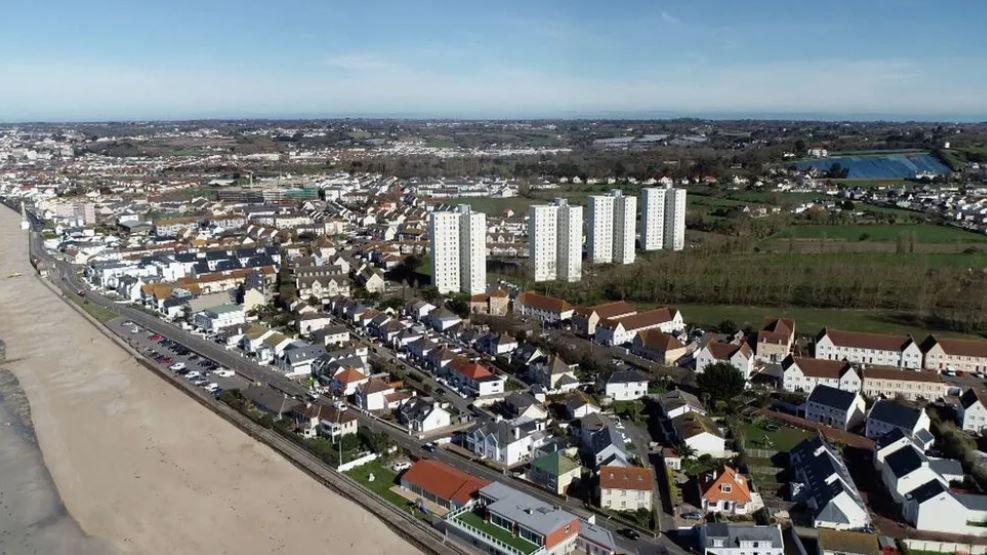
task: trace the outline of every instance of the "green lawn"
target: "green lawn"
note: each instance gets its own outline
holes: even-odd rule
[[[852,241],[864,240],[871,241],[894,241],[900,238],[909,239],[913,233],[917,243],[987,243],[987,235],[975,233],[956,228],[929,224],[912,224],[890,225],[881,224],[871,225],[850,224],[852,225],[800,225],[788,227],[774,236],[780,238],[811,239],[826,239]]]
[[[451,204],[468,204],[475,210],[482,212],[489,215],[498,215],[509,208],[517,214],[521,214],[527,211],[529,205],[548,201],[537,200],[524,197],[494,198],[478,197],[480,198],[459,198],[449,199],[447,202]]]
[[[808,431],[788,426],[775,420],[763,419],[758,421],[742,423],[740,430],[746,441],[745,445],[748,449],[752,448],[773,450],[783,452],[787,452],[802,441],[813,436]],[[764,428],[768,424],[774,424],[780,428],[775,431],[769,431]]]
[[[725,305],[675,304],[687,322],[707,326],[714,326],[725,320],[732,320],[741,328],[749,326],[756,330],[761,327],[766,316],[788,317],[796,320],[796,332],[801,335],[814,335],[827,326],[851,331],[870,332],[907,333],[922,337],[933,331],[938,335],[959,336],[964,334],[937,331],[897,322],[894,318],[894,312],[889,310],[877,310],[789,307],[789,308]]]
[[[411,506],[411,502],[389,490],[396,484],[397,474],[392,470],[378,461],[373,461],[344,473],[359,482],[369,490],[375,493],[400,509],[405,510]],[[371,482],[369,478],[372,473],[375,479]]]
[[[510,532],[500,527],[485,521],[473,512],[468,511],[458,516],[457,519],[482,531],[512,547],[523,553],[531,553],[537,550],[538,546],[531,542],[523,538],[514,535]]]

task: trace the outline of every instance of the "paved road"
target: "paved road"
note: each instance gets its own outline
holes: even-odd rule
[[[144,311],[116,302],[88,289],[71,264],[54,258],[44,249],[38,231],[31,231],[31,250],[33,255],[45,261],[51,269],[48,277],[61,289],[73,292],[85,291],[85,301],[114,311],[124,319],[128,319],[147,329],[185,346],[194,352],[213,360],[251,381],[268,385],[298,399],[305,399],[308,389],[271,369],[260,365],[219,344],[205,339]],[[581,500],[559,498],[527,482],[514,478],[509,474],[469,460],[443,449],[427,451],[420,440],[399,429],[383,423],[370,415],[357,411],[360,424],[376,432],[383,432],[397,445],[417,456],[437,458],[465,472],[491,480],[503,481],[545,502],[561,506],[581,516],[591,515]],[[636,541],[632,541],[616,533],[624,525],[600,519],[598,523],[614,531],[614,536],[621,550],[628,553],[650,554],[655,553],[686,553],[666,536],[655,538],[643,537]],[[372,344],[377,354],[389,362],[396,358],[409,371],[420,371],[396,357],[390,349]],[[35,219],[35,229],[40,229],[40,224]],[[121,331],[118,325],[114,331]]]

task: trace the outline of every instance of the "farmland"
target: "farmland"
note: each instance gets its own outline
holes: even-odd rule
[[[917,325],[910,323],[897,312],[889,310],[845,309],[833,308],[744,306],[739,305],[676,304],[687,322],[707,327],[716,326],[725,320],[731,320],[741,328],[749,327],[756,330],[762,325],[764,318],[770,316],[791,318],[797,320],[797,334],[814,335],[827,326],[854,331],[869,332],[908,333],[918,336],[923,336],[931,330],[925,325]],[[937,335],[964,335],[953,332],[937,332]]]
[[[815,239],[853,241],[874,241],[887,242],[914,237],[916,243],[987,243],[987,236],[956,228],[926,224],[873,225],[861,224],[848,224],[846,225],[799,225],[786,228],[775,235],[776,238]]]

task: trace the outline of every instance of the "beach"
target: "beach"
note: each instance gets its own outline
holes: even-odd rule
[[[16,465],[0,460],[0,502],[15,499],[15,484],[22,498],[39,498],[39,509],[0,503],[4,518],[15,517],[47,537],[42,543],[13,544],[14,533],[0,535],[0,552],[79,553],[125,552],[142,553],[289,553],[304,552],[415,553],[413,548],[362,507],[323,487],[271,450],[149,372],[38,281],[28,261],[26,233],[19,229],[19,214],[0,207],[0,335],[7,343],[7,361],[1,365],[15,376],[30,405],[30,418],[44,464],[30,464],[30,438],[22,428],[24,420],[5,407],[0,419],[14,423],[0,434],[0,451],[21,453]],[[10,469],[31,466],[30,476],[15,476]]]

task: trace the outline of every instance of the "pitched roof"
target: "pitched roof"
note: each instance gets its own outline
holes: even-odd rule
[[[900,369],[895,367],[879,366],[869,366],[862,369],[862,375],[865,381],[868,379],[874,379],[895,380],[934,383],[945,383],[942,377],[936,372]]]
[[[820,384],[815,386],[809,396],[807,401],[846,411],[852,406],[857,397],[856,393],[846,391],[829,386]]]
[[[964,409],[968,408],[978,401],[987,409],[987,392],[980,388],[968,388],[962,395],[960,399],[962,405]]]
[[[704,475],[700,482],[700,489],[703,497],[712,503],[718,503],[723,500],[743,504],[750,502],[752,498],[746,477],[742,476],[729,466],[724,466],[722,470],[714,476],[712,473]],[[724,486],[728,486],[728,490]]]
[[[904,429],[913,430],[918,422],[922,414],[921,410],[891,400],[879,399],[875,403],[871,408],[866,418],[885,422]]]
[[[783,364],[786,370],[795,364],[806,377],[820,378],[837,379],[852,367],[847,361],[836,361],[825,359],[820,359],[805,357],[800,357],[788,356]]]
[[[775,317],[766,317],[762,328],[757,335],[757,341],[760,343],[769,343],[786,344],[791,339],[795,326],[794,320]]]
[[[638,332],[638,337],[641,344],[646,347],[654,351],[668,351],[681,349],[685,347],[678,339],[671,335],[667,334],[656,328],[652,328]]]
[[[615,328],[621,324],[625,330],[636,330],[648,327],[656,326],[673,320],[677,312],[674,308],[668,307],[661,307],[652,310],[615,318],[610,318],[601,320],[600,325],[605,328]]]
[[[517,297],[516,301],[526,306],[541,310],[560,313],[565,312],[573,308],[567,301],[557,298],[543,295],[530,291],[520,293]]]
[[[648,469],[639,467],[600,466],[599,473],[600,487],[610,489],[624,489],[646,491],[651,491],[653,488],[651,473]]]
[[[353,368],[347,368],[335,375],[333,379],[341,383],[346,384],[352,383],[368,379],[362,372]]]
[[[711,341],[706,346],[707,349],[714,358],[718,360],[722,360],[726,361],[731,359],[738,352],[748,359],[752,353],[746,342],[742,342],[739,344],[726,343],[717,341]]]
[[[460,505],[465,504],[476,492],[490,483],[490,482],[460,471],[448,465],[433,459],[421,459],[412,465],[401,477],[401,481],[416,485],[419,488],[441,499],[454,502]]]
[[[977,340],[968,340],[948,338],[937,338],[931,337],[942,349],[947,355],[962,356],[967,356],[981,358],[987,358],[987,341]]]
[[[588,315],[595,312],[600,319],[614,318],[620,316],[629,315],[637,312],[636,308],[626,301],[620,300],[588,307],[582,307],[576,310],[582,314]]]
[[[720,438],[724,437],[722,433],[712,420],[704,414],[694,411],[689,411],[672,419],[672,425],[680,439],[683,440],[705,433],[709,433]]]
[[[821,336],[828,336],[834,345],[858,348],[892,351],[900,351],[915,341],[910,335],[870,333],[845,331],[827,327],[823,329]]]

